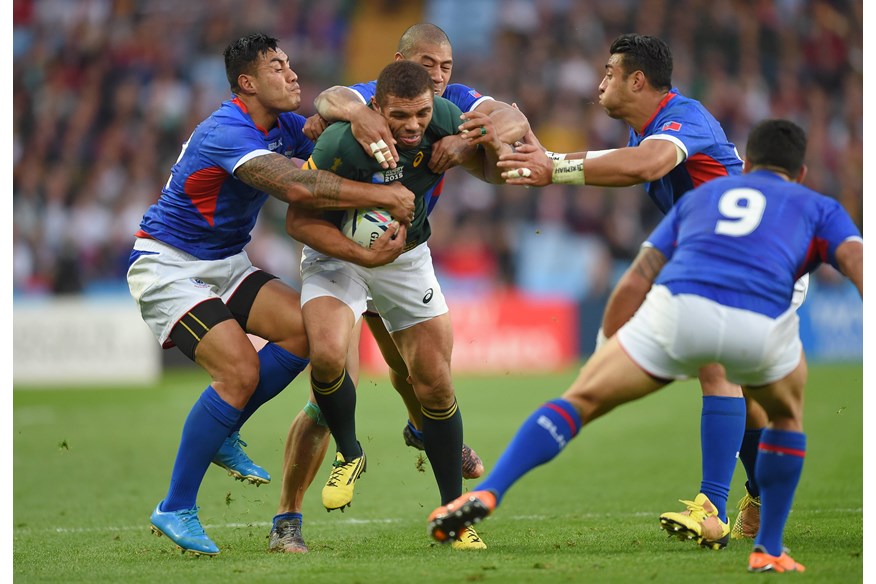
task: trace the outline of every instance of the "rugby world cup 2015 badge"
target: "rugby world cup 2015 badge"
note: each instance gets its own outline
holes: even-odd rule
[[[399,166],[393,169],[387,169],[376,172],[372,175],[372,183],[379,184],[383,184],[403,179],[404,166]]]

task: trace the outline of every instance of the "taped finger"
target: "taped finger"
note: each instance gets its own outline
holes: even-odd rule
[[[523,167],[524,168],[515,169],[508,171],[507,176],[508,179],[527,178],[531,177],[531,173],[530,169]]]
[[[383,152],[379,150],[375,151],[374,151],[373,155],[376,161],[381,164],[386,162],[386,157],[385,157]]]
[[[379,143],[372,142],[370,145],[370,149],[373,154],[375,154],[382,149],[381,148],[378,144]]]
[[[376,144],[379,150],[388,150],[388,146],[383,139],[380,139]]]

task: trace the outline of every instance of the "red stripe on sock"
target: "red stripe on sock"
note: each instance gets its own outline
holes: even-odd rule
[[[570,414],[558,406],[554,404],[550,403],[546,403],[545,406],[551,409],[560,414],[570,427],[573,438],[577,433],[578,429],[573,419]]]
[[[789,448],[768,444],[761,442],[757,448],[762,451],[778,454],[783,454],[797,456],[803,458],[805,457],[805,450]]]

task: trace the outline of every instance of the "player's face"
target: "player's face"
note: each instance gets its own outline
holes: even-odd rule
[[[257,92],[258,99],[266,109],[282,112],[296,111],[299,107],[301,102],[301,93],[297,75],[291,68],[288,57],[282,50],[267,52],[261,56],[253,76],[253,84]]]
[[[445,43],[440,45],[432,44],[427,44],[416,46],[409,55],[403,56],[397,53],[397,60],[403,58],[418,63],[423,66],[428,70],[435,85],[435,95],[442,96],[450,79],[453,65],[452,53],[452,49],[450,45]]]
[[[610,117],[621,120],[632,96],[628,86],[631,77],[625,75],[622,65],[622,54],[612,54],[605,67],[605,75],[598,88],[598,99],[599,103]]]
[[[434,97],[432,92],[428,91],[413,99],[403,99],[389,94],[386,98],[386,103],[381,106],[378,103],[378,110],[387,120],[392,133],[397,142],[397,148],[405,150],[416,148],[421,143],[424,133],[432,118]]]

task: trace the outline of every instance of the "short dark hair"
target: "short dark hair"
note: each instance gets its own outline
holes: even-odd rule
[[[771,167],[781,169],[792,177],[797,175],[804,163],[807,143],[806,135],[803,129],[791,121],[783,119],[770,119],[758,123],[750,132],[747,143],[745,156],[751,167]]]
[[[673,66],[672,54],[666,43],[656,37],[631,33],[621,35],[614,40],[610,48],[610,54],[623,54],[622,64],[625,77],[638,70],[642,71],[645,77],[652,86],[658,89],[670,89]]]
[[[270,51],[277,51],[277,39],[262,33],[253,33],[238,39],[227,46],[224,51],[224,57],[226,73],[232,92],[236,93],[239,91],[238,78],[240,74],[248,73],[253,70],[253,66],[259,57]]]
[[[418,97],[427,91],[434,93],[434,83],[428,71],[421,65],[412,61],[400,60],[389,64],[381,72],[377,80],[375,94],[375,101],[382,106],[386,103],[386,98],[390,95],[400,98],[409,99]]]
[[[430,23],[418,23],[408,28],[402,35],[399,40],[397,51],[407,58],[413,52],[414,48],[424,44],[428,44],[441,45],[445,44],[450,45],[450,40],[446,33],[439,27]]]

